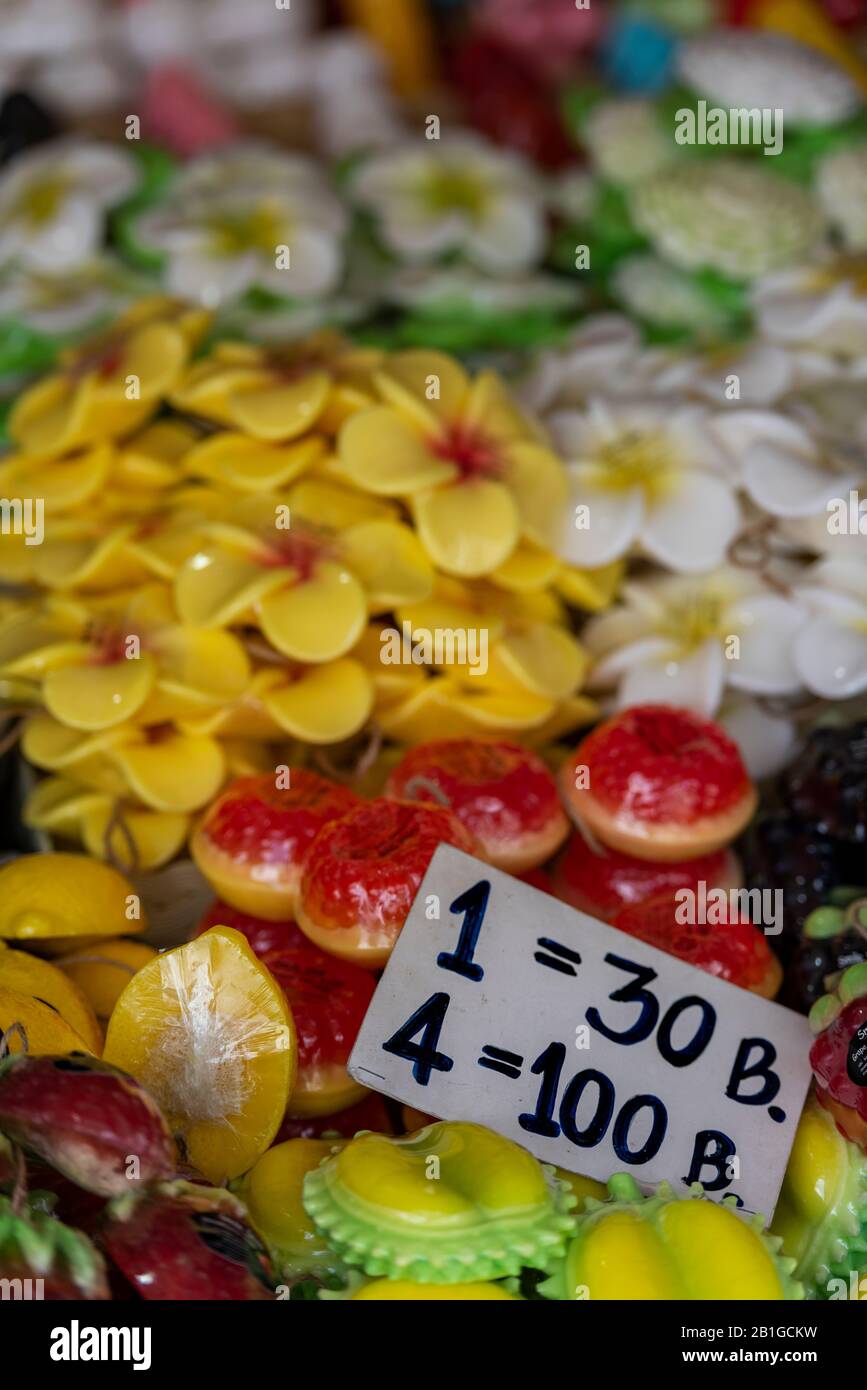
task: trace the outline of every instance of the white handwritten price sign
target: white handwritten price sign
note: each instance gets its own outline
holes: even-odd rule
[[[436,852],[359,1032],[348,1068],[357,1081],[438,1117],[477,1121],[515,1139],[543,1160],[603,1181],[615,1171],[630,1171],[641,1184],[702,1182],[710,1195],[733,1194],[747,1210],[772,1214],[810,1079],[807,1021],[791,1011],[709,975],[587,916],[449,846]]]

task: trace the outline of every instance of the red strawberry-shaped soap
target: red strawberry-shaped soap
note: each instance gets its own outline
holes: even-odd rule
[[[257,1301],[274,1299],[273,1271],[266,1249],[249,1224],[244,1206],[227,1191],[179,1181],[151,1188],[141,1195],[116,1198],[108,1207],[101,1240],[108,1254],[140,1296],[149,1301]]]
[[[613,917],[612,926],[719,978],[770,999],[776,995],[782,979],[782,970],[763,933],[746,917],[728,907],[716,910],[713,923],[683,920],[687,914],[683,900],[671,892],[645,902],[622,909]]]
[[[215,801],[192,836],[190,847],[195,863],[219,896],[240,910],[268,920],[293,919],[303,861],[310,844],[323,826],[354,808],[360,801],[354,792],[307,769],[291,769],[285,775],[289,785],[280,787],[272,774],[239,778]]]
[[[735,888],[740,886],[740,876],[736,860],[730,852],[721,850],[698,858],[683,861],[655,862],[634,857],[603,846],[593,847],[580,832],[575,832],[552,870],[553,890],[562,901],[603,921],[610,921],[618,911],[681,888],[697,889],[698,882],[703,881],[710,887]]]
[[[298,1044],[298,1073],[288,1112],[297,1115],[330,1115],[361,1100],[366,1090],[349,1076],[346,1066],[360,1026],[372,998],[376,982],[370,972],[327,953],[310,941],[294,922],[266,923],[218,903],[210,909],[196,935],[216,924],[241,930],[253,949],[283,989],[293,1014]]]
[[[561,792],[575,819],[606,846],[649,861],[680,861],[713,853],[728,844],[748,824],[757,803],[757,797],[736,745],[719,725],[687,709],[664,705],[633,706],[605,721],[589,734],[562,767]]]
[[[17,1203],[11,1198],[0,1196],[0,1279],[3,1289],[20,1287],[20,1294],[3,1292],[3,1297],[17,1297],[49,1301],[103,1301],[110,1298],[104,1259],[83,1232],[75,1230],[26,1201]]]
[[[810,1052],[810,1060],[816,1080],[818,1099],[833,1117],[841,1133],[867,1151],[867,961],[851,966],[843,972],[834,991],[824,996],[813,1005],[809,1017],[810,1026],[816,1037]]]
[[[487,862],[516,875],[546,862],[568,835],[569,823],[561,807],[555,779],[537,755],[515,743],[504,740],[465,739],[437,740],[410,749],[390,774],[385,791],[393,797],[442,805],[451,810],[476,839]]]
[[[157,1103],[139,1082],[125,1073],[89,1055],[74,1053],[58,1057],[18,1053],[0,1061],[0,1131],[92,1194],[110,1197],[174,1175],[176,1163],[175,1145]]]
[[[328,952],[371,968],[378,968],[386,963],[434,853],[439,844],[448,844],[479,857],[480,845],[452,812],[438,806],[379,797],[324,828],[314,841],[306,862],[299,895],[298,923],[309,938]]]

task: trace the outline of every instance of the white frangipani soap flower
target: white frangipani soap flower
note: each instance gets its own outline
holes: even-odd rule
[[[256,145],[241,145],[193,161],[174,184],[166,202],[143,213],[136,223],[136,234],[143,244],[166,257],[165,282],[171,292],[215,308],[256,286],[291,300],[326,295],[336,287],[344,268],[343,243],[347,220],[345,210],[312,161]]]
[[[855,81],[831,59],[818,50],[785,35],[753,29],[722,28],[692,36],[679,46],[676,62],[678,76],[691,89],[724,109],[759,108],[781,109],[788,125],[831,125],[844,120],[859,108],[862,98]]]
[[[593,396],[649,395],[654,393],[657,378],[670,364],[672,357],[666,350],[644,347],[636,325],[623,315],[610,313],[594,315],[586,320],[572,333],[565,347],[546,350],[538,354],[517,389],[519,398],[526,409],[538,413],[585,406]]]
[[[596,397],[585,410],[557,410],[545,420],[567,465],[571,486],[572,511],[563,532],[563,556],[574,563],[593,568],[615,560],[637,547],[666,568],[681,572],[703,572],[720,564],[740,527],[741,513],[732,489],[730,461],[714,436],[708,408],[678,398],[640,401]]]
[[[542,194],[534,171],[522,157],[492,145],[477,136],[461,134],[438,140],[421,140],[375,155],[362,164],[351,183],[351,197],[373,215],[383,244],[400,259],[416,263],[429,263],[457,251],[479,269],[496,273],[527,270],[539,262],[546,248],[547,238]]]
[[[860,558],[825,558],[814,565],[796,591],[797,597],[810,611],[810,619],[797,635],[794,647],[794,659],[800,679],[807,688],[821,697],[837,700],[858,695],[867,690],[867,555]]]
[[[118,147],[70,138],[51,142],[19,157],[0,176],[0,267],[13,261],[27,270],[47,275],[64,275],[84,265],[100,250],[105,234],[105,214],[133,191],[138,180],[136,165],[128,152]]]
[[[618,708],[647,701],[683,704],[711,717],[718,711],[725,688],[754,695],[781,696],[796,694],[802,687],[802,678],[795,664],[794,643],[807,617],[804,608],[794,599],[776,591],[756,575],[729,565],[701,576],[658,575],[624,584],[622,602],[589,622],[581,636],[594,660],[589,684],[597,690],[615,690]]]
[[[617,184],[635,183],[669,164],[680,153],[670,131],[667,138],[653,101],[639,98],[615,98],[598,103],[589,114],[582,132],[582,139],[594,167],[601,176]]]
[[[801,424],[782,415],[768,411],[751,414],[751,438],[744,448],[741,464],[741,484],[756,505],[768,515],[788,520],[818,518],[827,521],[829,504],[834,499],[846,496],[864,481],[864,468],[821,448],[812,433]]]
[[[76,333],[119,313],[123,306],[145,290],[142,282],[125,267],[108,256],[96,258],[63,277],[49,276],[13,267],[0,275],[0,319],[13,319],[50,336]]]
[[[857,365],[867,354],[867,262],[844,260],[808,265],[767,275],[753,286],[751,297],[759,334],[770,341],[811,352],[846,359]]]
[[[867,251],[867,142],[829,153],[820,161],[816,176],[816,183],[821,203],[832,226],[839,232],[846,247],[853,251]]]

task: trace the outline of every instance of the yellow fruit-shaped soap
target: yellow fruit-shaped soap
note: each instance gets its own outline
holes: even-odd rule
[[[56,958],[56,965],[86,996],[98,1018],[107,1021],[110,1017],[118,998],[135,973],[156,957],[156,951],[142,942],[120,938],[110,938],[84,947],[76,946]]]
[[[854,1272],[856,1286],[867,1270],[867,1154],[841,1134],[831,1114],[811,1095],[804,1109],[795,1138],[778,1202],[770,1230],[782,1239],[783,1251],[797,1261],[795,1275],[805,1284],[808,1298],[849,1297],[850,1277]]]
[[[102,1031],[90,1002],[76,984],[53,964],[20,950],[8,949],[0,953],[0,986],[34,998],[55,1010],[84,1040],[89,1050],[97,1055],[101,1052],[103,1041]]]
[[[0,866],[0,936],[40,947],[72,938],[110,937],[140,932],[146,928],[145,916],[137,894],[127,879],[111,866],[86,856],[66,853],[27,854]]]
[[[643,1196],[631,1175],[617,1173],[608,1182],[609,1199],[600,1203],[590,1196],[577,1218],[577,1231],[557,1272],[539,1288],[546,1297],[564,1299],[651,1301],[682,1300],[776,1300],[804,1298],[803,1287],[790,1277],[795,1261],[778,1254],[781,1241],[764,1233],[762,1217],[742,1218],[732,1206],[705,1198],[699,1184],[690,1193],[678,1197],[670,1185],[662,1182],[653,1196]]]
[[[238,1191],[246,1205],[251,1221],[268,1247],[277,1270],[282,1278],[289,1279],[304,1273],[318,1277],[339,1275],[345,1271],[344,1263],[329,1247],[326,1240],[319,1234],[303,1206],[302,1191],[305,1176],[346,1141],[305,1138],[296,1138],[274,1146],[261,1156],[239,1184]]]
[[[189,1162],[216,1186],[245,1172],[270,1145],[283,1118],[296,1074],[297,1048],[293,1021],[282,990],[238,931],[217,926],[187,944],[157,956],[130,980],[117,1002],[107,1029],[104,1059],[135,1076],[157,1100],[184,1149]]]
[[[13,1053],[24,1051],[40,1055],[61,1055],[73,1052],[91,1053],[90,1049],[84,1040],[56,1010],[40,1000],[0,986],[0,1033],[5,1051]]]

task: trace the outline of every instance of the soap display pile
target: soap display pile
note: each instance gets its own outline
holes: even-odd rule
[[[778,1300],[867,1299],[867,2],[776,0],[339,0],[16,1],[0,7],[0,1281],[39,1280],[45,1300]],[[529,932],[546,949],[545,904],[567,903],[579,962],[584,915],[726,984],[732,1013],[750,994],[800,1015],[803,1071],[812,1078],[774,1210],[753,1212],[709,1182],[644,1182],[631,1160],[586,1177],[579,1143],[554,1164],[480,1122],[470,1097],[437,1114],[361,1084],[351,1052],[440,846],[537,889]],[[447,1066],[422,1010],[399,1055],[416,1069]],[[480,919],[458,898],[466,922],[447,969],[470,979]],[[618,996],[649,1009],[648,973]]]

